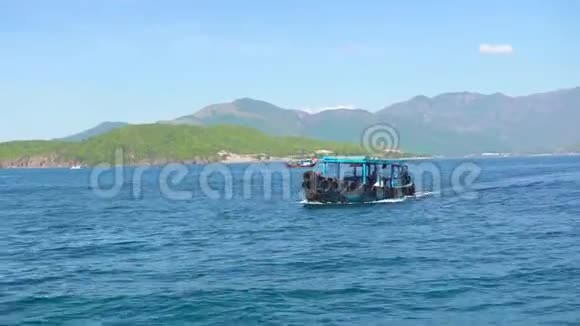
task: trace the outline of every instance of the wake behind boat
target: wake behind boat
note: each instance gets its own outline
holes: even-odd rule
[[[305,172],[303,176],[303,187],[305,195],[305,205],[322,204],[329,204],[370,203],[385,200],[401,199],[415,194],[415,186],[409,174],[407,165],[400,161],[360,156],[341,157],[333,156],[326,156],[320,161],[322,168],[320,172],[310,171]]]

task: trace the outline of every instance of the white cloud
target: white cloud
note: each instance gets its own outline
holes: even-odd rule
[[[489,54],[493,55],[500,54],[509,54],[513,53],[514,50],[511,44],[480,44],[479,48],[479,52],[483,54]]]
[[[357,109],[357,107],[353,105],[347,104],[349,105],[341,105],[325,107],[313,108],[306,108],[300,109],[303,111],[308,113],[313,114],[319,113],[323,111],[334,110],[344,109],[349,110],[353,110]]]

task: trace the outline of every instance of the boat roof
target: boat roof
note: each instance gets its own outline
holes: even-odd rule
[[[341,163],[350,164],[385,164],[402,165],[405,163],[401,160],[395,159],[388,159],[376,157],[364,156],[324,156],[320,162],[325,163],[334,163],[343,164]]]

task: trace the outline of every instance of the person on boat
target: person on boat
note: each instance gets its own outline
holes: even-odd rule
[[[378,173],[377,168],[375,165],[374,169],[371,174],[369,178],[369,184],[371,185],[375,185],[375,182],[376,184]]]
[[[410,183],[411,179],[408,171],[408,167],[407,166],[403,166],[401,169],[400,174],[403,185],[406,185]]]

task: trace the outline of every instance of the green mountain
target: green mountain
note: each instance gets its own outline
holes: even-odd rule
[[[576,88],[516,97],[512,97],[499,93],[487,95],[467,92],[447,93],[432,97],[418,96],[406,101],[394,104],[373,113],[362,110],[341,109],[324,111],[313,114],[298,110],[285,109],[266,102],[246,98],[227,103],[211,105],[191,115],[179,118],[170,122],[174,124],[187,124],[208,125],[231,124],[255,128],[269,134],[300,136],[332,141],[359,142],[364,130],[378,122],[394,126],[399,134],[401,148],[414,152],[456,155],[487,152],[525,152],[554,151],[580,141],[578,126],[580,119],[580,88]]]
[[[568,147],[562,149],[562,152],[569,152],[580,153],[580,143],[577,144],[572,146],[568,146]]]
[[[239,125],[258,129],[268,134],[282,136],[299,136],[332,141],[342,141],[358,143],[360,135],[365,128],[373,123],[373,114],[363,110],[340,109],[324,111],[315,114],[311,114],[300,110],[285,109],[263,101],[246,98],[242,98],[229,103],[214,104],[201,109],[194,114],[163,122],[169,124],[212,125]]]
[[[580,119],[580,88],[576,88],[516,97],[512,97],[499,93],[487,95],[469,92],[445,93],[433,97],[417,96],[409,100],[391,105],[373,113],[364,110],[335,109],[314,113],[282,108],[267,102],[245,98],[228,103],[212,104],[192,114],[159,123],[165,125],[190,125],[201,126],[234,125],[257,129],[269,135],[302,137],[332,141],[360,143],[364,130],[376,124],[387,124],[395,127],[398,132],[400,147],[406,151],[422,153],[456,155],[489,152],[553,152],[568,148],[569,144],[580,143],[580,135],[577,124]],[[105,123],[85,132],[62,139],[68,141],[81,141],[109,132],[125,125],[124,123]]]
[[[405,102],[392,105],[376,113],[379,120],[390,121],[404,132],[400,137],[414,141],[421,140],[424,144],[443,153],[445,144],[459,153],[478,152],[530,152],[555,151],[571,143],[580,142],[580,134],[578,130],[578,121],[580,121],[580,88],[563,90],[518,97],[512,97],[499,93],[488,95],[467,92],[442,94],[431,98],[425,97],[417,97]],[[409,146],[415,150],[418,146]]]
[[[246,98],[242,98],[229,103],[223,103],[210,105],[200,110],[194,114],[178,118],[164,123],[177,124],[206,125],[206,126],[219,125],[236,125],[256,128],[270,135],[287,135],[292,136],[303,135],[303,127],[299,117],[303,111],[283,109],[267,102]]]
[[[124,122],[104,122],[92,128],[73,135],[67,136],[57,140],[65,141],[69,141],[76,142],[85,140],[90,138],[96,136],[103,134],[115,129],[123,127],[129,125]]]
[[[123,149],[126,163],[161,163],[178,161],[199,162],[218,160],[218,152],[223,151],[239,154],[253,154],[262,153],[269,156],[283,156],[310,153],[321,149],[330,150],[338,154],[362,154],[363,150],[355,144],[322,141],[298,137],[279,137],[269,136],[257,130],[239,126],[218,126],[208,127],[181,125],[148,124],[150,125],[131,125],[115,129],[107,133],[79,142],[47,141],[21,141],[0,143],[0,166],[64,166],[81,163],[91,165],[106,162],[114,162],[114,154],[117,149]]]

